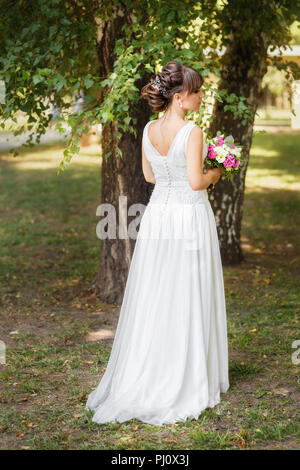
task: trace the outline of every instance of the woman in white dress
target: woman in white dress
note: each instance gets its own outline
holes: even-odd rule
[[[216,406],[220,401],[220,393],[229,390],[226,309],[222,267],[215,218],[208,198],[207,189],[210,184],[216,184],[221,175],[221,169],[210,169],[203,174],[203,162],[208,150],[202,130],[192,122],[184,119],[188,110],[198,111],[201,104],[203,79],[198,72],[175,61],[170,61],[142,90],[142,96],[146,98],[154,111],[166,111],[161,118],[148,122],[144,129],[142,145],[142,166],[145,179],[155,185],[148,204],[143,214],[132,258],[111,353],[106,369],[97,387],[89,394],[85,409],[95,411],[92,420],[97,423],[122,422],[135,418],[146,423],[158,426],[198,418],[204,409]]]

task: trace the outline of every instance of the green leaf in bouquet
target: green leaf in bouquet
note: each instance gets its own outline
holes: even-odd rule
[[[228,136],[224,139],[224,141],[228,147],[232,148],[232,147],[234,143],[234,139],[232,135]]]

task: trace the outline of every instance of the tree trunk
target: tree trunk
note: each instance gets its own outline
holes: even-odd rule
[[[144,100],[141,100],[132,107],[130,115],[137,120],[136,130],[137,137],[130,133],[126,133],[118,143],[114,134],[116,123],[103,126],[102,133],[102,156],[111,151],[113,153],[106,159],[102,158],[101,204],[108,203],[114,206],[116,214],[116,238],[100,240],[100,256],[99,271],[94,283],[100,298],[106,302],[121,304],[136,239],[130,238],[120,238],[122,233],[126,235],[127,231],[127,218],[130,224],[130,217],[126,215],[130,206],[137,203],[146,205],[153,189],[153,185],[145,181],[142,171],[142,155],[141,146],[143,128],[150,118],[151,111]],[[113,69],[113,63],[116,58],[113,51],[116,40],[122,37],[122,26],[129,19],[125,12],[119,10],[113,22],[108,22],[101,26],[101,31],[98,36],[98,53],[101,77],[105,78]],[[143,76],[143,81],[135,84],[139,89],[148,81],[148,76]],[[123,211],[119,209],[119,200],[121,196],[128,206],[122,206]],[[122,159],[115,149],[117,142],[123,154]],[[119,216],[123,222],[119,224]]]
[[[234,93],[238,96],[246,96],[247,104],[252,106],[252,118],[243,126],[240,117],[235,118],[231,111],[224,111],[225,102],[215,101],[211,124],[208,131],[208,138],[214,137],[219,130],[226,135],[233,135],[234,139],[243,147],[243,160],[240,171],[230,182],[222,175],[214,190],[210,192],[209,197],[215,215],[219,238],[222,261],[224,265],[240,263],[244,258],[241,247],[241,232],[242,214],[245,185],[245,180],[253,134],[253,127],[255,116],[261,93],[261,83],[267,69],[267,53],[268,45],[263,32],[256,34],[248,48],[241,40],[237,41],[239,35],[234,33],[229,37],[230,41],[222,58],[223,65],[221,73],[220,89],[226,89],[229,93]]]

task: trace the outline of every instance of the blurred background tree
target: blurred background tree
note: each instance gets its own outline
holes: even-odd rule
[[[91,126],[101,124],[102,169],[101,182],[101,202],[113,204],[116,210],[116,220],[123,220],[128,208],[119,207],[119,196],[127,196],[127,207],[134,203],[147,203],[152,187],[143,177],[141,165],[141,145],[144,126],[151,117],[157,117],[140,96],[141,87],[169,60],[177,60],[198,70],[205,79],[203,86],[205,97],[200,113],[187,113],[205,132],[208,137],[213,137],[219,129],[224,134],[232,134],[243,147],[244,163],[239,174],[229,183],[223,176],[210,196],[218,227],[222,260],[224,264],[240,263],[243,259],[240,240],[245,180],[255,118],[262,95],[263,79],[270,64],[284,72],[289,83],[297,78],[298,69],[293,61],[282,62],[279,51],[270,61],[269,53],[292,42],[291,27],[299,16],[300,4],[291,0],[230,0],[201,0],[140,1],[76,0],[37,0],[33,8],[30,0],[15,1],[0,0],[1,23],[0,28],[0,77],[6,84],[6,102],[0,106],[2,127],[21,110],[28,120],[16,132],[31,131],[27,144],[31,144],[33,135],[41,136],[47,131],[55,112],[57,129],[64,131],[68,128],[71,134],[57,173],[66,169],[73,156],[79,152],[82,136],[89,133]],[[135,240],[118,238],[119,232],[116,239],[107,239],[101,242],[99,271],[94,283],[104,300],[111,302],[121,302]],[[74,109],[74,100],[84,96],[82,107]],[[118,227],[125,232],[127,228],[124,223]]]

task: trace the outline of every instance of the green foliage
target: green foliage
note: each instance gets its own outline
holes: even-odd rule
[[[53,116],[51,107],[57,107],[62,111],[56,126],[61,130],[64,124],[71,129],[71,136],[57,172],[63,171],[80,149],[79,144],[80,136],[87,131],[89,124],[116,122],[115,135],[118,142],[126,131],[136,135],[136,123],[132,111],[140,98],[140,84],[145,76],[159,71],[168,60],[177,60],[195,68],[206,78],[203,88],[207,101],[213,96],[218,100],[225,103],[225,109],[241,120],[243,126],[251,118],[252,112],[245,98],[218,88],[222,79],[215,85],[209,79],[210,74],[220,77],[220,61],[216,49],[227,44],[232,33],[233,21],[242,18],[242,27],[236,40],[247,44],[248,58],[243,60],[251,60],[251,46],[255,51],[255,36],[263,30],[268,44],[281,45],[290,39],[289,24],[295,20],[299,7],[291,0],[268,2],[237,0],[226,2],[211,0],[178,0],[149,2],[144,0],[102,1],[96,3],[92,0],[35,0],[33,9],[31,0],[11,2],[4,0],[0,2],[1,25],[0,30],[0,80],[4,80],[6,88],[6,102],[0,106],[2,123],[13,117],[17,111],[22,111],[28,118],[27,127],[31,132],[26,145],[30,145],[34,133],[38,134],[37,142],[46,130]],[[118,14],[125,14],[129,19],[123,26],[115,43],[113,70],[107,77],[100,76],[97,49],[101,24],[115,21]],[[194,118],[195,122],[203,127],[203,122],[209,122],[208,110],[204,106]],[[76,99],[84,93],[84,104],[81,110],[74,112],[72,100]],[[260,3],[260,15],[257,15],[257,3]],[[122,151],[117,146],[116,150],[122,158]],[[204,52],[206,47],[210,48],[209,56]],[[18,132],[26,131],[24,125]],[[111,151],[103,157],[110,157]]]
[[[228,331],[230,388],[216,407],[205,409],[197,419],[158,428],[136,420],[125,423],[106,423],[101,426],[91,421],[93,413],[84,409],[87,394],[94,389],[103,373],[110,354],[110,345],[105,341],[87,341],[86,333],[97,331],[100,325],[114,329],[119,311],[91,294],[89,288],[97,270],[99,245],[92,229],[95,225],[95,208],[99,200],[99,159],[96,154],[88,159],[90,151],[73,162],[70,169],[57,179],[53,173],[61,147],[44,146],[22,150],[22,156],[11,162],[3,156],[1,178],[1,258],[0,283],[1,313],[6,322],[2,333],[7,335],[7,364],[0,367],[0,412],[1,449],[117,449],[225,449],[296,449],[300,426],[297,420],[297,374],[300,367],[291,362],[292,342],[298,338],[299,310],[299,293],[298,270],[300,202],[298,187],[300,168],[300,133],[287,135],[275,134],[255,135],[249,163],[250,177],[246,183],[243,232],[246,260],[242,265],[226,266],[224,272],[228,318]],[[261,253],[256,249],[263,243]]]
[[[0,49],[1,79],[5,81],[6,93],[5,104],[1,106],[1,119],[4,123],[9,117],[13,117],[16,111],[23,111],[28,118],[28,128],[31,132],[26,144],[30,144],[34,133],[38,134],[37,143],[45,132],[52,118],[51,105],[58,107],[62,110],[62,120],[73,127],[81,123],[70,112],[72,105],[71,96],[77,97],[81,89],[89,90],[93,84],[100,81],[97,72],[97,60],[95,47],[87,47],[96,36],[96,27],[92,15],[92,2],[86,2],[86,8],[82,7],[81,2],[64,2],[60,0],[38,0],[32,9],[32,2],[26,0],[21,2],[0,2],[0,9],[2,21],[0,31],[1,44]],[[77,140],[69,143],[68,153],[76,153],[78,149]],[[20,130],[15,135],[24,131],[26,126],[22,126]]]
[[[290,27],[290,31],[291,33],[292,39],[290,43],[292,45],[300,45],[300,22],[298,17],[298,21],[294,21]]]

